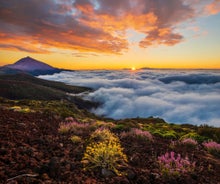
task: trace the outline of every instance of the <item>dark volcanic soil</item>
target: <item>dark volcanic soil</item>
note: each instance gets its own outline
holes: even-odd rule
[[[127,175],[122,177],[116,176],[109,178],[104,178],[98,171],[94,170],[94,172],[83,171],[81,161],[87,140],[89,136],[89,132],[84,132],[82,135],[84,142],[75,144],[71,142],[68,135],[62,135],[58,133],[58,125],[62,120],[55,116],[37,112],[33,113],[24,113],[0,108],[0,183],[74,183],[78,184],[107,183],[134,183],[146,184],[150,183],[163,184],[167,183],[213,184],[220,184],[220,160],[210,155],[200,146],[196,149],[190,149],[182,147],[176,147],[174,151],[188,156],[192,160],[196,162],[196,168],[193,173],[174,178],[166,178],[161,176],[158,165],[156,161],[158,156],[172,149],[169,147],[170,141],[159,137],[155,137],[153,142],[137,140],[121,139],[121,143],[127,156],[129,161],[128,166],[125,170]]]

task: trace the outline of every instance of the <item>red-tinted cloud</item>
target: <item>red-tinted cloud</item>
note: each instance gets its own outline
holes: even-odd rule
[[[191,19],[195,17],[195,9],[190,6],[190,3],[186,4],[184,0],[120,0],[116,1],[108,0],[47,0],[8,0],[0,2],[0,48],[5,49],[12,49],[30,52],[45,53],[51,52],[52,48],[58,48],[83,51],[107,53],[120,53],[127,50],[129,45],[126,35],[126,29],[133,29],[146,35],[145,39],[139,43],[141,47],[146,47],[157,44],[173,45],[183,41],[183,36],[175,31],[179,24]],[[209,9],[213,11],[212,4]]]

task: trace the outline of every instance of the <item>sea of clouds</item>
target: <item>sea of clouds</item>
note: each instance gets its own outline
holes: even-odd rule
[[[220,127],[220,70],[138,70],[134,71],[126,70],[95,70],[91,71],[84,71],[62,72],[58,74],[39,76],[41,78],[49,80],[61,81],[65,83],[73,85],[86,86],[95,89],[95,91],[88,94],[85,98],[102,103],[98,108],[92,110],[95,114],[117,119],[139,117],[147,117],[151,116],[163,118],[168,122],[181,124],[186,123],[197,125],[206,124],[218,127]]]

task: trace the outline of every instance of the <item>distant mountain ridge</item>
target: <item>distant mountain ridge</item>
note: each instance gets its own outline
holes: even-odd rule
[[[37,60],[28,56],[28,57],[23,58],[19,60],[13,64],[6,65],[0,68],[0,74],[12,74],[23,73],[27,73],[33,75],[42,75],[58,73],[65,70],[61,69],[59,69],[51,66],[43,62]]]

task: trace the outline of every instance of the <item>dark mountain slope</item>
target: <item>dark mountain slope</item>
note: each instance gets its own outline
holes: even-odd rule
[[[59,82],[51,81],[46,80],[37,78],[30,75],[23,73],[19,73],[21,74],[9,75],[0,75],[0,79],[2,80],[13,81],[22,81],[43,86],[54,88],[58,90],[59,90],[70,93],[81,93],[92,89],[86,87],[82,87],[74,86],[67,85],[63,83]]]
[[[0,68],[0,75],[13,74],[26,73],[22,71],[17,69],[12,69],[5,66],[1,67]]]
[[[0,84],[1,88],[0,92],[0,96],[10,99],[30,99],[49,100],[58,100],[66,97],[65,93],[61,91],[48,87],[24,81],[4,80],[0,79]]]
[[[89,109],[91,108],[96,104],[91,102],[82,100],[81,98],[75,96],[71,96],[66,93],[76,94],[84,92],[91,90],[90,88],[73,86],[70,86],[60,82],[46,81],[48,80],[39,79],[30,75],[26,74],[16,74],[14,75],[0,75],[0,96],[5,98],[12,99],[21,99],[44,100],[67,100],[73,102],[80,108],[84,108]]]

